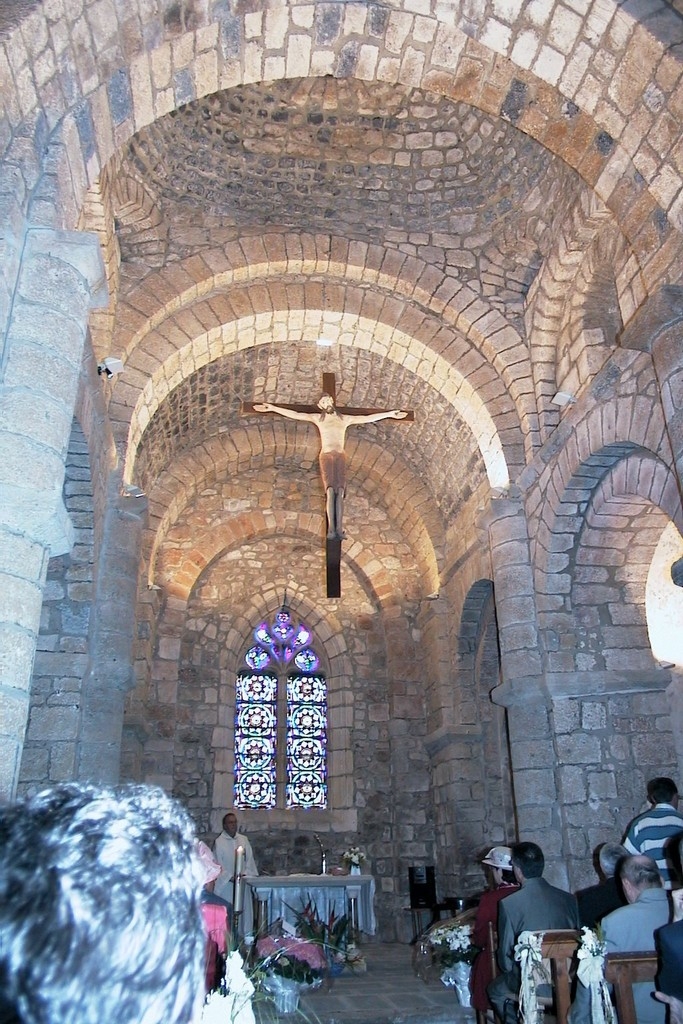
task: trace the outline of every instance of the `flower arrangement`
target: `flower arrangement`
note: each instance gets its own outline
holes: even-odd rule
[[[614,1024],[614,1012],[609,994],[609,990],[604,978],[604,967],[606,951],[606,946],[599,931],[594,931],[584,926],[581,931],[581,940],[577,955],[578,962],[577,973],[578,980],[589,992],[591,1018],[594,1024]]]
[[[311,898],[301,911],[295,911],[297,933],[300,938],[319,945],[328,961],[344,962],[346,958],[346,951],[349,921],[346,913],[338,917],[332,907],[327,922],[321,918],[315,902]]]
[[[438,962],[444,968],[452,967],[456,963],[463,963],[472,964],[480,949],[472,943],[472,927],[468,925],[449,925],[445,924],[431,929],[429,933],[429,941]]]
[[[257,969],[267,975],[271,974],[297,983],[310,985],[323,976],[327,966],[327,962],[322,948],[318,943],[294,936],[277,937],[265,936],[257,941],[256,951],[258,959],[256,963]]]
[[[254,991],[254,984],[244,971],[242,959],[238,951],[231,951],[226,958],[224,975],[219,988],[208,995],[202,1013],[201,1024],[255,1024],[252,1002]]]
[[[341,859],[347,867],[359,867],[366,859],[365,855],[358,846],[353,846],[342,853]]]

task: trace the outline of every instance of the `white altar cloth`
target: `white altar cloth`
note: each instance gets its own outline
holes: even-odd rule
[[[347,913],[351,916],[349,900],[354,898],[356,902],[357,922],[360,931],[373,935],[377,929],[374,908],[375,880],[372,875],[321,875],[299,874],[286,876],[260,876],[245,879],[246,885],[250,887],[256,899],[268,904],[268,927],[280,917],[292,925],[296,924],[296,913],[304,908],[310,899],[315,904],[319,917],[327,923],[332,909],[337,917]]]

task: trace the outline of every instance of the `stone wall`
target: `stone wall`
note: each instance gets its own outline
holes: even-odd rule
[[[49,559],[31,692],[29,718],[19,778],[19,792],[36,791],[48,784],[71,779],[76,773],[77,748],[80,732],[81,687],[88,660],[88,639],[94,578],[94,543],[93,492],[86,440],[78,423],[74,420],[67,454],[63,494],[64,502],[75,531],[75,543],[70,553]]]
[[[647,780],[662,775],[679,778],[668,696],[662,691],[652,693],[618,694],[584,697],[568,697],[554,701],[552,710],[555,733],[558,778],[568,843],[568,863],[571,886],[575,890],[596,882],[592,867],[594,850],[602,842],[620,842],[631,819],[644,808]]]

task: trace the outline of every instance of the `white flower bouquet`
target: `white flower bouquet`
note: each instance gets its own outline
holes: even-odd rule
[[[440,965],[445,968],[451,967],[455,964],[461,962],[472,964],[480,949],[472,943],[472,927],[468,925],[443,925],[431,929],[429,933],[429,942]]]
[[[353,846],[342,853],[342,862],[348,867],[359,867],[366,859],[365,855],[358,846]]]

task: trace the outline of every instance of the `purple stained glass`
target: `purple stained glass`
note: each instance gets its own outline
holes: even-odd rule
[[[235,781],[235,803],[238,808],[274,807],[276,803],[276,783],[274,768],[272,772],[246,772]]]
[[[282,610],[277,613],[273,627],[273,631],[277,638],[282,642],[289,640],[294,632],[294,627],[292,626],[290,617],[288,612]]]
[[[291,675],[287,681],[288,714],[287,719],[287,772],[286,803],[288,807],[323,807],[327,806],[326,755],[327,733],[326,684],[323,676]]]
[[[303,672],[312,672],[316,670],[319,664],[319,659],[313,650],[309,646],[297,653],[294,660],[297,667]]]
[[[271,657],[267,650],[263,647],[256,645],[249,649],[245,657],[245,661],[249,667],[258,671],[263,669],[269,664]]]
[[[300,626],[293,643],[295,648],[299,648],[304,646],[310,642],[310,633],[304,626]]]
[[[303,702],[326,703],[326,686],[324,677],[319,675],[306,676],[302,675],[290,675],[287,680],[287,702]]]
[[[237,807],[275,807],[276,792],[277,677],[271,674],[242,672],[238,674],[236,688],[235,727],[235,802]]]
[[[237,681],[237,701],[262,701],[275,702],[277,695],[277,677],[271,674],[259,673],[239,673]]]
[[[289,612],[282,608],[272,623],[262,622],[253,633],[256,643],[246,652],[245,661],[251,671],[241,671],[237,677],[235,716],[235,803],[237,807],[275,807],[277,803],[278,680],[273,670],[277,664],[284,668],[293,661],[299,671],[288,676],[286,682],[286,713],[282,728],[286,735],[285,780],[285,802],[287,807],[327,807],[327,693],[325,677],[315,673],[319,665],[319,658],[310,643],[312,635],[304,625],[293,627]]]
[[[269,646],[273,643],[273,639],[269,633],[267,624],[263,621],[254,632],[255,639],[261,644]]]

